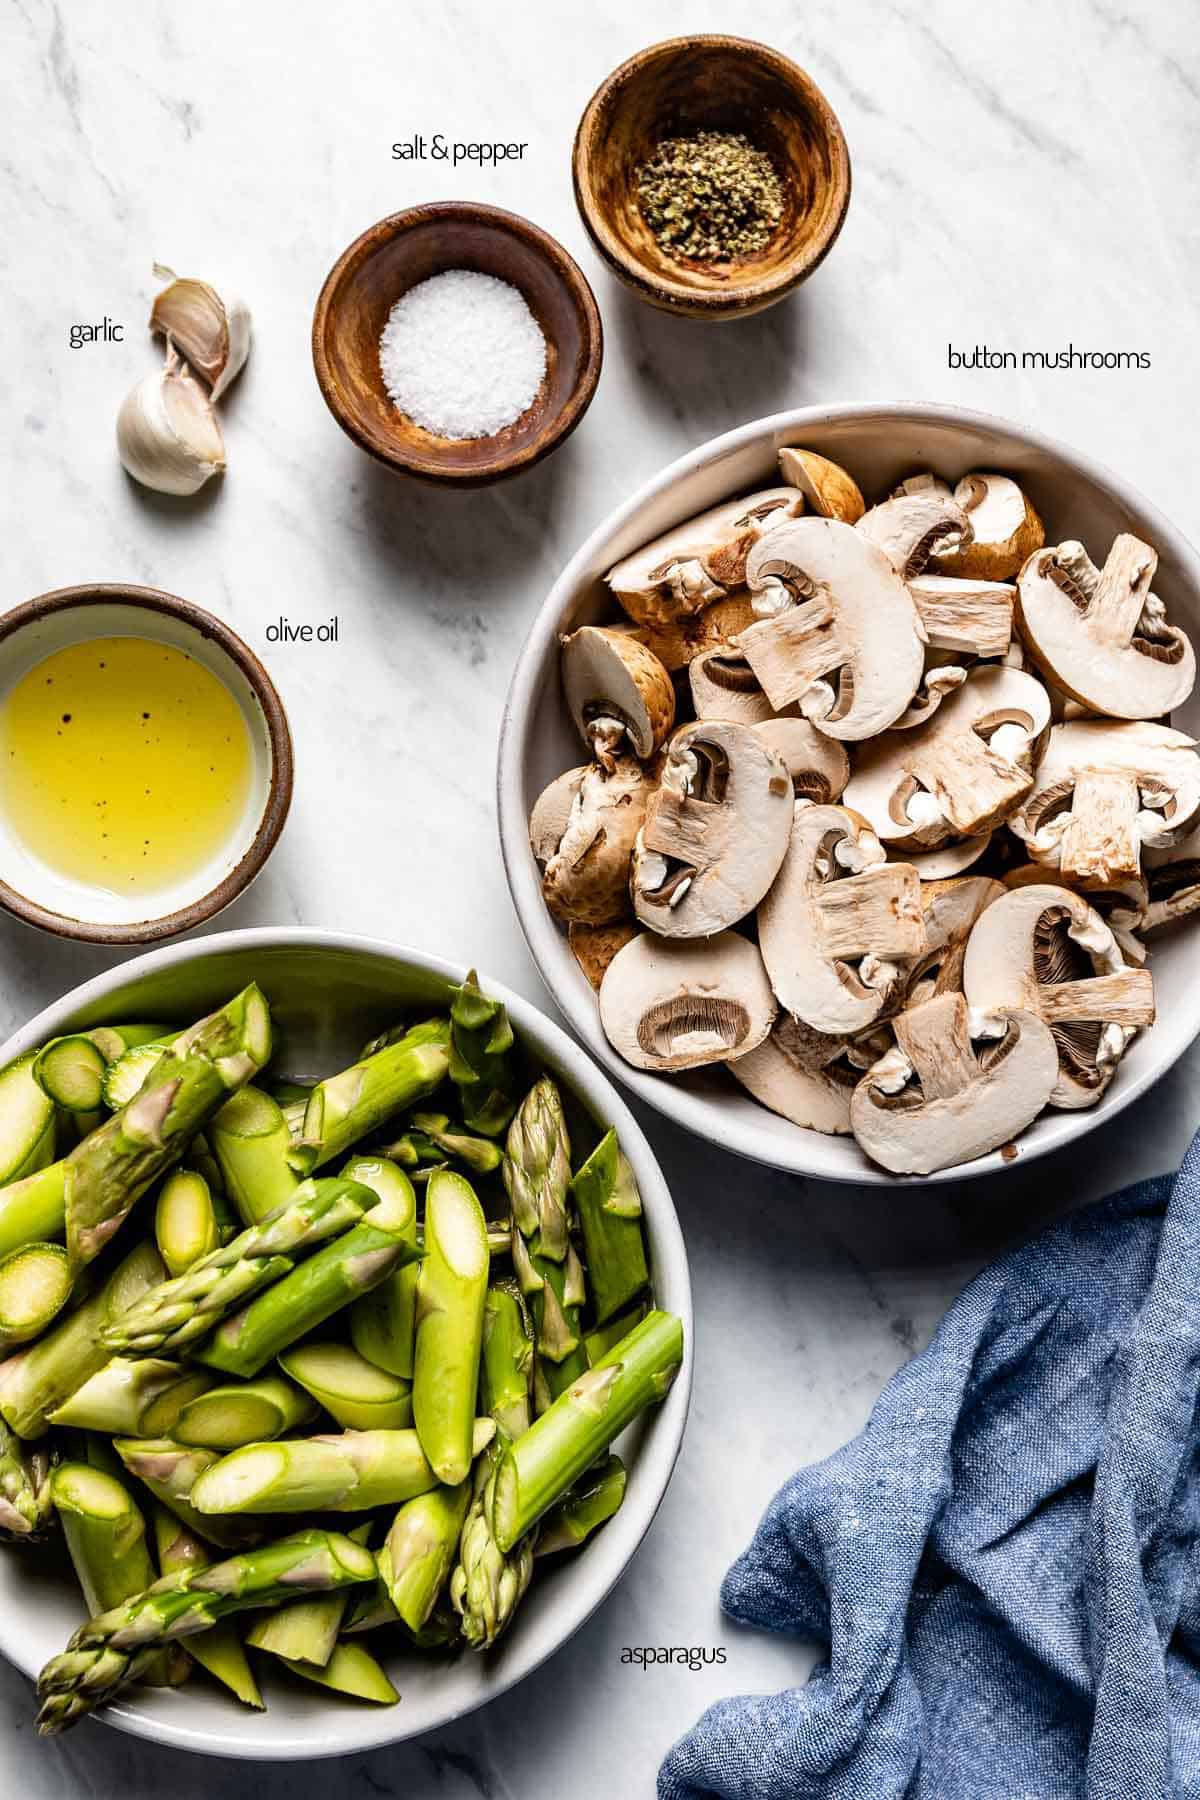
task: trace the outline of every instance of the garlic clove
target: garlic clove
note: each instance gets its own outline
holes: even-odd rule
[[[194,494],[209,478],[225,469],[224,444],[218,420],[206,393],[171,347],[164,368],[145,377],[126,395],[117,419],[117,442],[120,459],[127,472],[143,485],[160,492],[178,495]]]
[[[209,384],[214,403],[245,365],[251,342],[251,316],[244,302],[230,293],[223,293],[208,283],[195,278],[178,278],[168,266],[154,263],[154,274],[170,283],[155,297],[149,321],[151,331],[161,333]]]

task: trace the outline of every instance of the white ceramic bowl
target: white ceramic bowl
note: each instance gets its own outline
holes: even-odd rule
[[[250,1712],[199,1676],[179,1691],[136,1689],[98,1715],[128,1732],[188,1750],[253,1759],[309,1759],[363,1751],[436,1729],[505,1692],[569,1640],[614,1587],[646,1533],[665,1491],[682,1442],[691,1386],[693,1324],[686,1250],[670,1195],[657,1161],[635,1119],[605,1076],[566,1034],[521,997],[483,976],[485,991],[506,1002],[517,1037],[603,1129],[614,1124],[640,1187],[656,1300],[683,1320],[686,1358],[665,1402],[619,1441],[629,1471],[624,1505],[584,1551],[540,1572],[506,1638],[491,1655],[465,1651],[453,1660],[404,1655],[387,1662],[402,1703],[384,1709],[338,1700],[290,1679],[266,1676],[267,1713]],[[339,1066],[403,1009],[438,1005],[465,970],[385,942],[306,929],[260,929],[225,933],[146,954],[83,985],[34,1018],[0,1050],[0,1065],[58,1033],[120,1018],[191,1019],[208,1011],[253,978],[270,998],[280,1043],[280,1067],[300,1074]],[[62,1557],[7,1549],[0,1551],[0,1652],[31,1677],[65,1644],[82,1617],[78,1589]]]
[[[870,500],[915,470],[931,468],[952,482],[974,468],[1008,472],[1022,484],[1045,521],[1049,542],[1078,537],[1102,560],[1115,533],[1128,530],[1150,541],[1160,554],[1155,586],[1174,619],[1200,641],[1200,556],[1166,518],[1119,476],[1066,446],[999,418],[935,405],[849,405],[782,412],[726,433],[668,467],[599,525],[564,570],[532,624],[513,678],[502,728],[498,767],[498,808],[502,850],[513,900],[533,957],[559,1008],[595,1055],[644,1101],[703,1138],[758,1161],[800,1174],[856,1183],[893,1183],[897,1178],[874,1168],[853,1139],[828,1137],[796,1126],[759,1106],[720,1068],[666,1077],[631,1069],[610,1047],[599,1023],[595,997],[541,899],[539,874],[528,844],[527,822],[534,800],[553,777],[582,760],[583,750],[566,712],[559,681],[559,634],[616,613],[601,578],[617,560],[678,522],[730,497],[778,481],[776,455],[781,445],[803,444],[847,466]],[[1136,1040],[1100,1104],[1085,1112],[1047,1112],[1018,1141],[1019,1158],[1041,1155],[1079,1138],[1132,1102],[1178,1058],[1200,1029],[1200,931],[1182,927],[1152,943],[1159,1020]],[[925,1180],[953,1180],[1008,1166],[998,1152]],[[1175,723],[1200,737],[1200,695],[1175,714]]]

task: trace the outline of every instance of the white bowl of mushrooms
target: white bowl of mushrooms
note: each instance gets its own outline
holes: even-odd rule
[[[529,634],[509,692],[498,770],[501,839],[513,899],[533,955],[557,1003],[592,1051],[642,1098],[690,1130],[739,1153],[793,1172],[856,1183],[972,1175],[1065,1145],[1137,1098],[1200,1032],[1200,918],[1200,776],[1193,640],[1200,631],[1200,556],[1158,511],[1115,473],[1022,427],[950,407],[891,405],[801,409],[739,427],[671,466],[599,526],[561,575]]]

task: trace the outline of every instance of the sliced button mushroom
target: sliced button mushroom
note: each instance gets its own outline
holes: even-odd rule
[[[880,1017],[901,985],[909,964],[926,949],[918,876],[908,865],[884,863],[881,845],[862,819],[843,807],[796,804],[788,852],[774,885],[758,910],[760,952],[781,1005],[816,1031],[845,1036],[864,1031]]]
[[[1195,681],[1195,654],[1185,633],[1167,623],[1162,603],[1150,592],[1158,558],[1153,548],[1127,533],[1117,536],[1102,570],[1095,567],[1081,544],[1071,541],[1036,552],[1021,570],[1018,586],[1018,620],[1022,635],[1039,668],[1073,699],[1093,711],[1119,719],[1142,720],[1164,716],[1188,697]]]
[[[931,647],[984,658],[1007,656],[1011,643],[1016,589],[1012,584],[934,573],[921,573],[908,582]]]
[[[642,761],[650,758],[665,740],[674,721],[675,697],[670,675],[656,657],[633,637],[618,630],[596,626],[586,626],[562,638],[562,678],[568,708],[576,727],[598,761],[610,769],[619,753],[627,750]]]
[[[1146,854],[1147,904],[1138,925],[1147,932],[1158,931],[1200,909],[1200,825],[1180,842],[1167,849],[1147,849]]]
[[[915,869],[923,885],[959,876],[980,861],[990,847],[993,834],[986,833],[981,836],[948,843],[929,850],[920,850],[909,847],[892,852],[900,859]]]
[[[794,487],[781,485],[720,505],[672,529],[617,564],[606,578],[622,608],[638,623],[660,625],[686,614],[696,612],[745,585],[746,560],[752,548],[763,533],[782,520],[799,516],[804,510],[804,495]]]
[[[921,477],[903,485],[899,492],[865,513],[854,528],[882,551],[895,572],[906,579],[922,574],[936,552],[957,548],[971,540],[971,523],[946,486],[932,477]]]
[[[702,653],[693,660],[688,669],[689,682],[694,710],[699,719],[723,719],[754,726],[778,716],[739,648],[729,646]]]
[[[584,765],[566,771],[549,784],[535,803],[530,818],[529,834],[531,848],[536,861],[542,871],[558,850],[588,765]]]
[[[1080,1109],[1098,1102],[1136,1030],[1153,1023],[1155,1015],[1153,981],[1149,971],[1126,967],[1112,932],[1095,909],[1066,887],[1044,884],[1013,888],[984,911],[968,939],[963,975],[964,991],[970,1007],[986,1012],[1005,1007],[1023,1007],[1038,1014],[1051,1028],[1058,1048],[1059,1074],[1049,1104],[1062,1109]]]
[[[706,940],[665,940],[643,933],[620,950],[609,964],[599,991],[601,1025],[614,1049],[632,1066],[662,1072],[678,1071],[736,1059],[764,1041],[775,1019],[776,1005],[758,950],[749,940],[729,931]]]
[[[850,1135],[850,1098],[859,1074],[843,1060],[848,1041],[818,1033],[786,1013],[780,1014],[770,1035],[758,1047],[728,1065],[731,1073],[759,1103],[795,1124],[828,1135]]]
[[[861,491],[846,471],[837,464],[815,452],[797,447],[785,447],[779,451],[779,467],[785,481],[800,489],[812,510],[818,516],[834,518],[853,526],[863,515],[866,509]]]
[[[709,652],[728,649],[739,632],[752,622],[754,617],[752,602],[748,591],[742,590],[695,612],[658,624],[637,625],[631,621],[611,628],[640,641],[671,674],[690,666],[697,657]]]
[[[771,717],[753,727],[755,734],[781,758],[788,770],[795,796],[826,805],[839,799],[849,778],[849,758],[841,744],[820,732],[808,721],[800,717]]]
[[[630,910],[629,881],[635,844],[653,787],[641,765],[627,756],[616,762],[611,771],[595,764],[582,771],[565,828],[543,871],[542,893],[550,913],[563,922],[606,924],[628,915]]]
[[[960,659],[962,653],[949,651],[932,651],[927,656],[924,672],[916,693],[908,708],[896,721],[892,729],[896,731],[910,730],[927,723],[947,696],[963,685],[970,670]]]
[[[1103,887],[1087,886],[1086,899],[1110,928],[1126,963],[1139,967],[1145,965],[1147,953],[1138,933],[1144,929],[1149,905],[1149,889],[1145,878],[1138,876],[1119,880]],[[1030,863],[1006,870],[1002,884],[1007,888],[1048,884],[1048,869],[1040,864]],[[1082,885],[1067,880],[1059,869],[1056,873],[1056,883],[1077,888]]]
[[[975,838],[1010,816],[1034,784],[1030,764],[1040,737],[1049,728],[1050,710],[1044,687],[1035,678],[1000,665],[978,665],[942,703],[928,724],[916,729],[890,732],[861,750],[845,792],[846,804],[862,812],[885,843],[935,845],[955,836]]]
[[[856,1088],[851,1103],[851,1124],[857,1141],[875,1162],[897,1174],[928,1174],[971,1161],[1012,1141],[1037,1117],[1047,1103],[1058,1075],[1058,1057],[1051,1032],[1036,1014],[1024,1009],[1003,1009],[972,1024],[963,996],[950,992],[926,1001],[893,1020],[900,1055],[867,1074]],[[974,1035],[989,1040],[978,1054],[971,1040]]]
[[[1045,542],[1043,523],[1018,484],[1009,477],[993,473],[973,473],[962,478],[954,489],[954,500],[969,520],[972,535],[961,546],[935,553],[936,566],[947,574],[1001,582],[1016,576],[1029,556],[1041,549]]]
[[[827,735],[849,742],[874,736],[902,715],[917,689],[924,668],[924,635],[912,597],[881,551],[853,527],[832,519],[804,519],[776,528],[753,549],[746,571],[760,619],[739,636],[738,646],[777,713],[798,699],[803,712]]]
[[[923,882],[920,894],[927,946],[925,954],[914,965],[906,987],[906,1008],[939,994],[961,991],[966,945],[974,925],[983,911],[1006,891],[1001,883],[986,876],[966,876]]]
[[[617,952],[639,934],[633,921],[619,921],[610,924],[594,925],[572,922],[568,928],[569,947],[579,967],[592,988],[598,992],[607,969]]]
[[[754,910],[776,877],[788,847],[793,804],[792,782],[784,762],[751,727],[712,719],[684,727],[671,738],[658,789],[650,798],[633,860],[631,885],[635,912],[642,923],[666,937],[700,937],[722,931]]]
[[[1123,722],[1090,719],[1053,726],[1033,790],[1010,821],[1011,830],[1026,843],[1033,861],[1060,871],[1067,885],[1103,888],[1140,876],[1143,846],[1163,848],[1183,838],[1200,813],[1200,760],[1193,739],[1168,727],[1141,721]]]

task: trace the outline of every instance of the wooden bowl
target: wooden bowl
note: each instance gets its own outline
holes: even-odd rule
[[[818,87],[801,68],[768,46],[732,36],[702,34],[664,41],[638,53],[613,72],[595,93],[582,116],[574,144],[573,168],[576,202],[597,250],[618,277],[654,306],[696,318],[721,320],[758,312],[784,298],[817,268],[837,238],[849,204],[851,181],[849,154],[838,119]],[[785,192],[785,213],[769,245],[760,253],[725,263],[670,258],[659,246],[642,215],[636,192],[636,171],[661,139],[704,130],[739,131],[772,158]]]
[[[497,208],[465,202],[445,202],[411,208],[374,224],[343,253],[326,279],[316,305],[312,336],[314,364],[322,395],[341,428],[362,448],[389,467],[436,482],[459,486],[480,485],[510,476],[540,461],[572,432],[589,405],[599,376],[603,349],[602,327],[594,296],[579,267],[557,241],[526,219]],[[385,390],[378,342],[392,307],[405,291],[431,276],[455,268],[480,271],[518,287],[541,328],[547,343],[547,370],[533,403],[517,420],[494,435],[475,439],[448,439],[426,430],[399,411]]]

